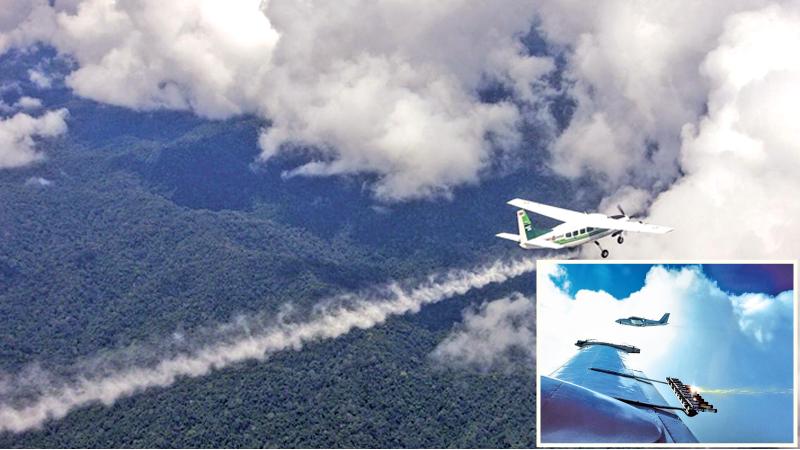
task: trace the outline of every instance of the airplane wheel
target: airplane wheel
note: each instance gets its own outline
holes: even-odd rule
[[[617,239],[618,244],[623,244],[624,240],[625,239],[621,236],[620,235]]]
[[[609,251],[607,250],[602,250],[601,254],[602,258],[607,258],[609,255]]]

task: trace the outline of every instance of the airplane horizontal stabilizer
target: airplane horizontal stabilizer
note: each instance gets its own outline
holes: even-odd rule
[[[520,239],[519,235],[510,233],[499,233],[495,235],[495,236],[499,238],[510,240],[515,242],[519,242],[521,240]]]

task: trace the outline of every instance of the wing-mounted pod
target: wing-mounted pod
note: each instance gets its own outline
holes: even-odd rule
[[[708,403],[703,398],[699,393],[692,393],[690,387],[677,378],[667,377],[667,383],[672,389],[675,394],[682,405],[687,416],[694,416],[698,414],[698,412],[710,412],[717,413],[718,410]]]
[[[616,344],[607,342],[599,341],[592,339],[586,339],[582,340],[578,340],[575,344],[577,347],[582,348],[593,345],[598,345],[610,347],[623,351],[627,353],[640,353],[640,349],[634,346],[623,344]]]

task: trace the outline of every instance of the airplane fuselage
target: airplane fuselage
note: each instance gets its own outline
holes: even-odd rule
[[[582,226],[578,226],[568,223],[562,223],[555,227],[545,234],[538,237],[566,247],[576,247],[602,238],[612,234],[616,230]],[[539,247],[533,244],[522,242],[520,246],[527,249],[534,249]]]
[[[615,322],[622,325],[642,327],[653,326],[660,326],[668,324],[666,321],[662,322],[662,321],[646,319],[639,317],[628,317],[630,318],[618,319]]]
[[[617,244],[622,244],[624,240],[623,232],[637,232],[663,234],[673,230],[668,227],[648,224],[631,218],[619,207],[620,214],[609,216],[598,213],[579,212],[522,199],[516,198],[507,203],[520,209],[517,212],[517,234],[503,232],[495,235],[500,238],[517,242],[519,246],[525,249],[532,249],[543,248],[556,250],[566,248],[577,247],[590,242],[594,243],[600,250],[602,258],[609,257],[609,251],[603,248],[599,240],[610,235],[616,238]],[[527,211],[546,216],[562,223],[551,229],[536,227],[527,215]]]

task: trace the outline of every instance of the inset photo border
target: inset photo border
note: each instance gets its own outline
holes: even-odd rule
[[[796,447],[798,443],[797,412],[798,347],[797,261],[609,261],[541,260],[537,262],[536,313],[537,447]]]

